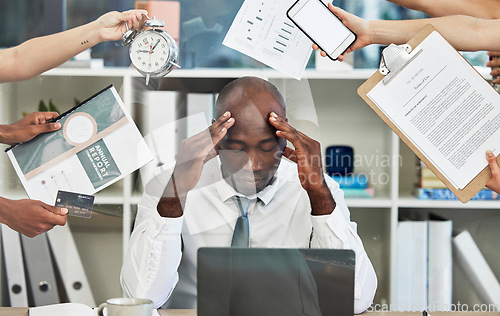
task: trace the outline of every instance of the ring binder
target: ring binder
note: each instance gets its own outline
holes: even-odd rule
[[[4,224],[0,224],[2,236],[2,245],[5,261],[5,265],[8,288],[9,298],[11,307],[28,307],[28,298],[27,289],[21,244],[20,234]]]
[[[384,85],[386,85],[408,64],[423,51],[418,46],[416,49],[412,50],[411,46],[407,44],[399,45],[391,44],[383,50],[382,53],[379,70],[380,73],[386,77],[383,80]]]
[[[31,238],[21,235],[22,248],[24,256],[28,283],[32,296],[32,304],[29,298],[28,300],[30,305],[37,306],[60,303],[60,299],[52,260],[46,232],[35,237]]]

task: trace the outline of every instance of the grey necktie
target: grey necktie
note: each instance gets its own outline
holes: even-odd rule
[[[236,203],[240,213],[240,215],[237,219],[232,238],[231,247],[249,247],[249,222],[247,217],[250,200],[244,197],[236,196]]]

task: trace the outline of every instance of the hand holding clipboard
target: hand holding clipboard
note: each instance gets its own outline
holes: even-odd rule
[[[464,204],[472,197],[492,178],[484,153],[488,149],[492,150],[497,156],[500,151],[500,95],[493,89],[433,27],[428,25],[408,42],[411,52],[391,47],[385,52],[380,72],[389,66],[386,77],[378,71],[358,89],[358,93],[410,148],[446,185]]]

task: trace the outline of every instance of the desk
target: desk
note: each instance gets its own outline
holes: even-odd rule
[[[0,307],[0,316],[26,316],[28,308],[12,307]],[[195,316],[197,315],[196,310],[158,310],[160,315],[163,316]]]
[[[500,312],[430,312],[429,315],[432,316],[500,316]],[[366,316],[422,316],[422,312],[366,312],[361,315]],[[26,316],[28,308],[0,307],[0,316]],[[162,316],[196,316],[197,314],[195,309],[188,310],[164,310],[160,309],[158,313]]]

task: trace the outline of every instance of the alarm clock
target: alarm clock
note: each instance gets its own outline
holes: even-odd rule
[[[174,39],[166,32],[158,28],[165,26],[163,21],[154,18],[152,19],[145,15],[148,19],[145,23],[142,31],[130,30],[127,23],[127,30],[124,34],[122,40],[122,44],[129,47],[130,60],[139,73],[146,77],[146,85],[148,85],[150,77],[161,77],[167,75],[174,67],[181,68],[178,64],[178,46]]]

